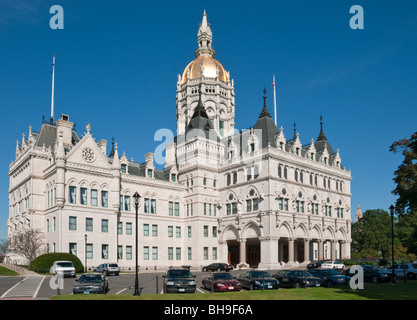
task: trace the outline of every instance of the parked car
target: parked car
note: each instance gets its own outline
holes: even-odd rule
[[[332,269],[343,270],[345,267],[345,265],[339,261],[335,260],[328,260],[324,262],[323,262],[321,266],[322,269]]]
[[[203,273],[204,272],[209,271],[228,271],[233,270],[233,267],[231,265],[224,263],[213,263],[209,265],[202,268]]]
[[[303,270],[282,270],[273,275],[279,282],[281,287],[293,288],[312,287],[318,287],[323,285],[323,281],[320,277],[315,277],[307,271]]]
[[[114,274],[117,276],[119,275],[120,271],[120,267],[115,263],[103,263],[105,264],[100,264],[99,266],[95,268],[95,272],[100,272],[106,275]]]
[[[417,264],[407,263],[400,263],[402,264],[394,265],[394,271],[397,277],[402,278],[405,276],[410,279],[416,279],[417,277]]]
[[[242,287],[241,283],[234,277],[230,273],[219,272],[215,273],[210,273],[202,279],[202,284],[205,289],[221,292],[230,291],[241,291]]]
[[[50,273],[60,276],[61,275],[64,277],[76,277],[76,273],[74,265],[73,265],[72,261],[55,261],[50,269]]]
[[[279,281],[271,276],[268,272],[264,271],[259,271],[249,270],[251,271],[246,271],[238,275],[237,280],[241,283],[242,287],[247,288],[250,290],[261,289],[279,289],[280,285]]]
[[[388,271],[390,270],[385,269],[381,269],[374,266],[368,265],[360,265],[363,269],[364,281],[367,282],[377,283],[380,282],[387,282],[391,280],[392,276],[391,272]],[[349,276],[354,276],[357,272],[353,272],[350,267],[349,269],[347,269],[345,273]]]
[[[323,285],[329,287],[336,285],[341,285],[348,284],[351,278],[351,277],[347,275],[343,275],[339,272],[335,270],[331,269],[311,269],[313,270],[309,270],[309,272],[312,276],[320,278],[324,281]]]
[[[167,271],[165,275],[162,276],[164,280],[163,283],[163,293],[179,292],[180,293],[185,292],[194,293],[196,289],[195,275],[192,275],[189,269],[185,268],[172,268]]]
[[[310,262],[307,266],[308,269],[321,268],[321,265],[326,261],[324,260],[317,260],[319,261],[314,261]]]
[[[84,274],[80,276],[80,278],[76,280],[76,283],[73,288],[73,294],[85,294],[100,293],[105,294],[108,290],[108,281],[106,276],[100,273],[87,273],[89,274]]]

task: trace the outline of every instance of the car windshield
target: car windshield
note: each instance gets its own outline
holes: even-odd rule
[[[84,274],[79,278],[79,282],[82,283],[92,283],[90,282],[96,283],[100,283],[102,278],[100,274]]]
[[[167,277],[172,278],[191,278],[192,276],[191,272],[188,270],[171,270],[167,272]]]
[[[117,269],[118,265],[116,264],[110,264],[109,267],[116,267]]]
[[[293,271],[292,274],[292,276],[301,277],[312,277],[312,276],[309,272],[305,271]]]
[[[218,279],[225,280],[233,280],[233,276],[229,273],[216,273],[218,274],[213,274],[213,279],[218,280]]]
[[[268,272],[258,271],[253,271],[251,274],[252,277],[255,278],[262,278],[271,277],[269,273]]]
[[[60,262],[56,264],[59,266],[62,267],[73,267],[73,264],[70,262]]]

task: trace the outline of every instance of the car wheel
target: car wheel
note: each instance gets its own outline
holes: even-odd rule
[[[204,268],[203,267],[202,272],[207,272],[207,270],[208,269]]]
[[[221,268],[218,268],[217,271],[220,272],[221,272]]]
[[[252,283],[251,283],[249,287],[249,290],[252,291],[254,290],[254,287]]]
[[[295,288],[301,288],[301,283],[297,281],[296,281],[294,285]]]
[[[372,279],[372,283],[377,283],[378,282],[378,278],[375,276],[373,276]]]
[[[334,285],[332,281],[330,279],[328,282],[327,280],[326,286],[328,287],[332,287]]]

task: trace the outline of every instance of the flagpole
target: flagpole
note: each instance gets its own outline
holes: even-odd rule
[[[55,53],[53,56],[53,61],[52,68],[53,66],[52,73],[52,86],[51,103],[51,114],[50,123],[52,126],[54,119],[54,83],[55,65]]]
[[[273,76],[273,82],[274,98],[274,111],[275,121],[275,125],[277,125],[277,117],[276,102],[276,95],[275,80],[275,73]]]

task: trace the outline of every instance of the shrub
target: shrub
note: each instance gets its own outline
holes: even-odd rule
[[[49,273],[49,271],[55,261],[72,261],[74,266],[77,273],[81,273],[84,271],[84,267],[82,263],[77,256],[70,253],[48,253],[37,257],[29,264],[29,269],[38,272]]]

